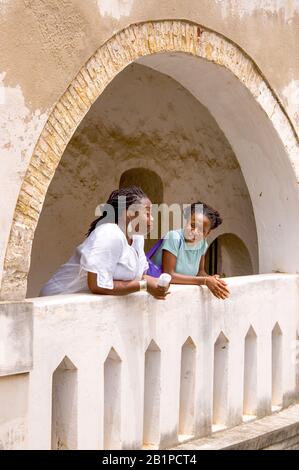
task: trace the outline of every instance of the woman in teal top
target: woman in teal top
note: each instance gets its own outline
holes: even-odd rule
[[[205,271],[205,256],[208,246],[206,239],[210,232],[218,227],[222,222],[219,212],[204,203],[198,202],[188,207],[185,212],[186,225],[183,229],[175,230],[168,232],[164,238],[163,243],[152,258],[152,261],[157,265],[162,265],[162,271],[168,273],[172,276],[172,283],[181,284],[206,285],[214,295],[218,298],[224,299],[228,297],[229,291],[226,282],[217,275],[209,276]]]

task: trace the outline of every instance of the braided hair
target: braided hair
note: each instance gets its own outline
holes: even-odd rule
[[[85,234],[87,238],[97,226],[98,222],[103,221],[102,223],[106,223],[111,221],[109,217],[105,217],[109,214],[108,206],[114,208],[114,218],[113,222],[118,223],[121,213],[133,204],[137,204],[143,199],[148,197],[140,187],[134,186],[130,186],[132,187],[123,188],[113,191],[110,195],[107,201],[102,208],[102,215],[96,219],[92,222],[89,229],[87,233]]]
[[[193,203],[186,209],[184,214],[186,218],[187,218],[193,215],[198,210],[198,206],[202,207],[202,214],[208,218],[210,220],[211,224],[211,230],[212,230],[218,227],[223,221],[221,217],[220,216],[219,212],[207,204],[199,201],[200,202]]]

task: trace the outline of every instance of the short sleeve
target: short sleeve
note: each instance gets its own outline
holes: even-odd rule
[[[178,255],[179,250],[180,246],[180,236],[178,232],[176,231],[172,231],[168,232],[164,239],[162,246],[162,250],[164,250],[168,251],[177,257]]]
[[[119,228],[110,227],[110,224],[105,224],[95,229],[88,238],[86,245],[82,247],[80,262],[81,269],[98,274],[97,275],[97,285],[102,288],[113,289],[113,277],[116,266],[122,254],[124,245],[122,234]]]

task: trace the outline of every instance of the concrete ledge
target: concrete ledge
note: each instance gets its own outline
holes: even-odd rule
[[[294,417],[283,414],[280,422],[274,426],[261,418],[274,413],[271,404],[279,403],[285,408],[296,403],[296,362],[291,359],[295,352],[298,309],[298,275],[275,274],[227,279],[231,292],[230,298],[224,301],[214,298],[206,286],[171,286],[171,294],[163,303],[142,292],[123,297],[93,295],[89,293],[43,297],[19,302],[0,303],[0,373],[8,376],[1,378],[0,416],[2,447],[6,449],[24,447],[31,449],[141,449],[150,444],[162,450],[181,443],[183,438],[194,436],[187,446],[193,448],[195,440],[206,436],[207,440],[199,441],[199,448],[254,448],[267,448],[277,445],[295,448],[297,444],[299,415],[297,410]],[[253,424],[242,424],[244,409],[262,419]],[[227,432],[211,434],[214,421],[218,422]],[[19,374],[32,368],[32,348],[34,368],[30,374]],[[11,403],[23,404],[15,413]],[[34,335],[32,347],[32,319],[34,323]],[[113,418],[111,414],[111,407],[117,410]],[[249,370],[254,380],[247,380]],[[56,436],[52,442],[53,428]]]
[[[288,450],[299,450],[299,404],[296,404],[284,410],[267,417],[244,424],[231,429],[218,432],[210,437],[193,440],[172,448],[174,450]]]

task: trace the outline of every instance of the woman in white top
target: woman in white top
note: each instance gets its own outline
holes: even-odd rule
[[[165,299],[168,289],[157,285],[157,279],[146,275],[148,264],[144,252],[144,237],[152,228],[151,202],[143,191],[137,187],[131,187],[113,191],[102,209],[102,215],[91,223],[86,239],[76,248],[72,257],[56,271],[43,287],[39,295],[43,296],[84,292],[91,292],[95,294],[125,295],[142,290],[146,290],[156,298]],[[138,224],[139,230],[138,234],[134,234],[133,223],[138,213]]]

